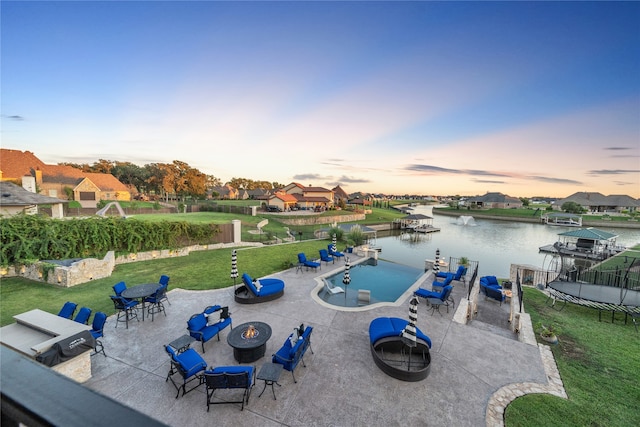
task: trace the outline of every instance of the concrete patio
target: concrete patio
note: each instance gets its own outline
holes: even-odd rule
[[[156,315],[155,320],[131,321],[128,330],[122,322],[115,329],[115,316],[110,316],[105,327],[104,346],[107,357],[99,354],[92,357],[93,376],[85,386],[171,426],[198,425],[214,422],[218,425],[277,426],[302,426],[453,425],[458,426],[501,425],[504,406],[514,398],[528,392],[562,392],[553,359],[543,346],[520,342],[500,325],[491,325],[492,311],[498,318],[495,322],[505,322],[501,306],[492,302],[479,300],[479,311],[488,303],[482,322],[472,326],[454,322],[454,311],[433,314],[422,300],[418,308],[418,326],[433,341],[431,373],[424,381],[402,382],[386,375],[374,364],[370,351],[368,328],[371,319],[383,316],[408,318],[409,296],[417,286],[429,287],[433,275],[425,274],[399,304],[349,311],[327,307],[315,301],[311,295],[318,286],[317,276],[326,275],[343,267],[342,261],[322,267],[320,272],[287,270],[273,276],[286,282],[285,295],[276,301],[250,305],[237,304],[233,297],[233,287],[208,291],[188,291],[177,289],[180,283],[171,283],[166,315]],[[213,304],[229,306],[234,326],[250,321],[266,321],[272,328],[272,336],[268,342],[265,357],[253,363],[257,369],[271,358],[294,328],[303,323],[314,327],[311,340],[313,353],[307,352],[304,358],[307,367],[297,366],[295,384],[290,372],[284,370],[276,389],[276,401],[269,389],[259,398],[264,383],[258,380],[243,411],[238,404],[216,405],[207,413],[204,385],[176,400],[174,386],[165,380],[170,364],[164,345],[186,333],[186,322],[190,316]],[[215,339],[206,343],[204,355],[199,341],[191,346],[203,356],[209,366],[236,365],[232,349],[226,342],[228,328],[221,332],[220,342]],[[455,282],[454,296],[457,303],[467,294],[463,283]],[[241,390],[216,392],[216,397],[237,400]],[[356,292],[357,286],[353,281],[347,292]]]

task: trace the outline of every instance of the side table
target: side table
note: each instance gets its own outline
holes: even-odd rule
[[[261,368],[256,377],[256,379],[264,381],[264,386],[262,391],[258,397],[261,397],[265,390],[268,384],[271,386],[274,398],[275,401],[276,399],[274,384],[281,386],[278,382],[279,379],[283,370],[283,365],[269,362],[263,364]]]
[[[170,346],[175,349],[178,354],[183,352],[190,348],[191,343],[195,341],[195,339],[189,335],[185,334],[169,343],[169,347]]]

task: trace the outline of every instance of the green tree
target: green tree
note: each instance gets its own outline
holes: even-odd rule
[[[523,205],[523,207],[528,207],[530,205],[530,201],[529,199],[525,197],[521,197],[520,199]]]
[[[569,201],[562,204],[561,208],[564,212],[576,214],[580,214],[584,212],[584,210],[581,205],[575,202]]]

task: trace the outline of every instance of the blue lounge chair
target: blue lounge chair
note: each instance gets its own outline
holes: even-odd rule
[[[311,268],[316,269],[321,267],[321,264],[317,262],[307,260],[306,255],[303,253],[299,253],[298,256],[299,263],[298,266],[298,270],[302,270],[302,267],[306,267],[307,269]]]
[[[345,254],[336,250],[335,252],[333,249],[333,244],[329,244],[327,248],[328,250],[329,255],[336,258],[343,258],[344,260]]]
[[[283,280],[272,278],[258,279],[260,280],[253,279],[247,273],[243,273],[242,278],[244,285],[235,291],[235,301],[244,304],[250,304],[271,301],[281,297],[284,293],[285,284]]]
[[[319,252],[320,256],[320,260],[323,261],[328,264],[329,262],[334,263],[335,261],[335,259],[331,256],[329,255],[327,250],[325,249],[320,249]]]
[[[445,305],[447,308],[447,313],[450,304],[455,308],[455,302],[451,294],[453,286],[447,285],[439,292],[433,291],[429,291],[420,287],[413,295],[426,299],[428,303],[432,306],[432,315],[437,310],[441,314],[439,310],[441,305]]]
[[[456,272],[455,273],[449,272],[439,272],[435,274],[436,278],[445,278],[452,277],[452,280],[459,281],[463,278],[462,277],[466,275],[467,269],[467,268],[463,266],[459,266]]]

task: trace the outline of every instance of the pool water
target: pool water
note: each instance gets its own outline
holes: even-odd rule
[[[349,285],[343,285],[344,270],[324,279],[332,286],[338,286],[346,290],[346,293],[331,294],[323,287],[317,295],[324,301],[332,305],[347,307],[358,307],[357,296],[359,289],[370,290],[370,304],[381,302],[394,302],[415,283],[424,272],[420,269],[383,260],[370,259],[364,262],[351,266],[349,273],[351,280]]]

